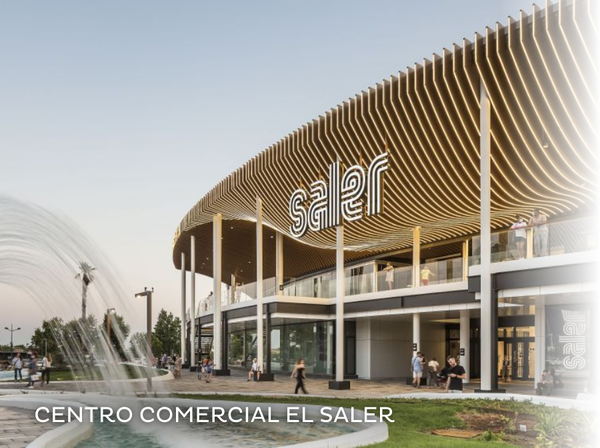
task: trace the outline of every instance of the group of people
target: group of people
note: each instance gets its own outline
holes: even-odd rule
[[[30,358],[26,359],[21,358],[21,353],[17,353],[12,360],[11,364],[14,371],[14,382],[22,382],[22,371],[25,366],[27,366],[28,374],[28,383],[27,388],[34,388],[34,383],[39,380],[42,387],[50,383],[50,375],[52,367],[52,355],[48,354],[43,357],[41,365],[41,376],[38,372],[38,353],[34,351],[28,354]]]
[[[428,362],[423,352],[418,352],[411,358],[411,369],[413,376],[413,384],[415,388],[420,388],[425,371],[426,373],[426,383],[428,388],[443,387],[448,393],[462,393],[463,387],[463,379],[467,378],[465,368],[459,364],[459,358],[452,356],[448,356],[446,366],[441,370],[437,360],[434,356]]]
[[[526,229],[533,228],[533,243],[534,255],[537,257],[546,256],[548,253],[548,230],[547,217],[540,213],[539,209],[534,209],[528,222],[520,214],[516,215],[516,220],[509,229],[514,230],[515,243],[520,260],[526,257],[527,238]]]
[[[388,289],[390,290],[394,289],[394,272],[395,268],[390,261],[386,266],[383,270],[386,274],[385,275],[385,280],[388,285]],[[420,272],[420,284],[423,286],[427,286],[429,283],[431,277],[435,277],[435,275],[430,269],[428,265],[424,265]]]
[[[203,374],[205,379],[206,383],[210,383],[212,379],[212,376],[214,368],[214,364],[210,357],[207,357],[203,359],[199,359],[197,365],[196,369],[198,380],[202,380]]]
[[[176,379],[181,377],[182,365],[182,357],[175,353],[170,357],[164,352],[158,359],[158,368],[162,368],[171,371],[173,375]]]

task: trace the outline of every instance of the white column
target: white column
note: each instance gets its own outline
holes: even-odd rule
[[[545,316],[545,296],[535,296],[535,319],[534,323],[535,327],[535,375],[534,388],[541,379],[542,372],[545,368],[546,360],[545,361],[546,345],[546,332],[545,325],[546,321]]]
[[[412,283],[412,287],[420,286],[420,244],[421,226],[413,227],[413,260]]]
[[[182,360],[185,355],[186,341],[186,267],[185,254],[183,251],[181,254],[181,320],[180,355],[182,358]]]
[[[344,381],[344,310],[345,286],[344,255],[344,230],[343,225],[339,225],[336,229],[336,359],[336,381],[340,382]]]
[[[196,312],[195,289],[196,258],[195,237],[191,235],[190,248],[191,263],[190,294],[191,303],[190,312],[190,316],[191,322],[190,327],[191,331],[190,344],[190,366],[195,366],[196,364],[196,325],[195,318],[196,320]]]
[[[213,321],[214,361],[215,369],[225,369],[228,367],[223,365],[222,354],[222,318],[221,307],[222,259],[222,214],[215,214],[213,218]]]
[[[257,334],[257,359],[259,368],[263,371],[264,349],[263,316],[263,218],[262,201],[258,197],[256,200],[256,300]]]
[[[419,313],[414,313],[413,316],[413,356],[416,356],[417,352],[421,351],[420,328],[420,324],[421,322]]]
[[[495,367],[492,371],[492,357],[491,347],[492,343],[491,320],[492,311],[491,306],[491,228],[490,215],[491,193],[490,158],[491,147],[490,134],[491,116],[489,99],[483,81],[481,81],[480,104],[480,165],[481,177],[480,181],[481,197],[481,220],[480,224],[481,242],[481,322],[480,335],[481,357],[481,390],[486,391],[491,390],[492,384],[492,375],[495,375]]]
[[[283,273],[283,234],[279,232],[276,232],[275,249],[275,254],[276,274],[275,272],[276,280],[275,282],[276,286],[276,295],[283,295],[283,291],[280,286],[283,285],[284,276]]]
[[[463,382],[468,384],[470,377],[470,310],[460,310],[460,363],[466,371],[467,378]]]

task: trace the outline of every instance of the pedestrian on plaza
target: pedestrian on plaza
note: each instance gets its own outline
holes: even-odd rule
[[[551,396],[554,384],[554,377],[549,370],[544,370],[542,373],[542,381],[537,383],[536,390],[537,395],[542,395]]]
[[[528,225],[533,227],[534,253],[536,257],[546,256],[548,253],[548,230],[547,217],[540,213],[539,209],[535,208],[532,213],[532,216],[529,221]]]
[[[202,379],[202,375],[204,368],[203,360],[201,359],[199,359],[197,365],[197,370],[196,368],[197,373],[197,377],[199,381],[200,380]]]
[[[422,364],[421,352],[417,352],[417,353],[411,360],[411,370],[413,374],[413,384],[416,388],[420,387],[423,369]]]
[[[516,215],[516,221],[512,225],[510,229],[514,230],[515,240],[516,245],[519,257],[519,259],[525,258],[526,254],[526,231],[527,223],[520,215]]]
[[[34,383],[39,379],[39,375],[37,373],[37,352],[33,352],[29,358],[28,367],[28,384],[27,388],[34,388]]]
[[[17,381],[17,376],[19,377],[18,381],[21,382],[22,380],[22,373],[23,361],[21,358],[21,353],[17,353],[13,359],[12,362],[13,370],[14,368],[15,384]]]
[[[205,368],[206,378],[206,382],[209,383],[211,382],[214,365],[214,364],[210,357],[207,357],[206,360]]]
[[[510,363],[509,356],[505,355],[502,365],[502,377],[505,382],[509,382],[509,371]]]
[[[248,376],[248,380],[246,381],[251,381],[252,378],[255,381],[260,381],[260,371],[257,358],[254,358]]]
[[[435,276],[432,271],[431,271],[427,265],[426,264],[422,270],[421,269],[420,275],[421,279],[421,283],[423,286],[427,286],[429,284],[429,280],[430,276],[436,277]]]
[[[41,385],[42,386],[44,386],[44,378],[46,381],[46,385],[49,384],[51,368],[52,368],[52,358],[51,354],[46,354],[48,355],[43,358],[42,363]]]
[[[388,262],[386,267],[382,270],[386,272],[385,282],[386,281],[388,285],[388,289],[391,290],[393,289],[394,275],[394,266],[389,262]]]
[[[466,379],[466,372],[463,366],[459,365],[454,357],[451,356],[448,361],[450,367],[448,371],[448,379],[446,388],[447,392],[452,393],[463,393],[463,379]]]
[[[308,393],[305,387],[304,380],[306,379],[305,374],[305,366],[304,359],[300,358],[297,362],[295,366],[291,375],[291,378],[296,378],[295,394],[298,394],[299,389],[303,389],[302,390],[304,394],[308,394]]]
[[[437,386],[438,374],[439,368],[439,364],[434,356],[428,363],[428,371],[427,384],[428,388],[435,387]]]

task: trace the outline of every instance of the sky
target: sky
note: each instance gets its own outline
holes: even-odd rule
[[[228,2],[128,0],[16,1],[0,0],[0,192],[70,217],[100,246],[124,279],[131,296],[145,286],[155,287],[154,316],[163,308],[176,314],[180,312],[180,273],[173,268],[171,245],[176,227],[187,212],[212,187],[247,160],[302,125],[364,89],[446,48],[511,17],[516,17],[521,8],[531,12],[531,3],[522,0],[404,1],[232,1]],[[0,285],[0,345],[10,342],[10,334],[3,328],[12,324],[23,328],[15,334],[15,344],[29,342],[33,329],[40,325],[45,313],[20,289]],[[143,331],[145,307],[143,301],[133,302],[134,315],[128,317],[134,331]],[[202,277],[197,280],[197,298],[204,297],[212,290],[212,280]]]

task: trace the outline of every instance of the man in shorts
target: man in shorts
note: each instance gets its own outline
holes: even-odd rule
[[[422,356],[421,352],[417,352],[416,356],[413,357],[411,361],[411,369],[413,373],[413,383],[416,388],[420,387],[421,380],[423,371]]]

